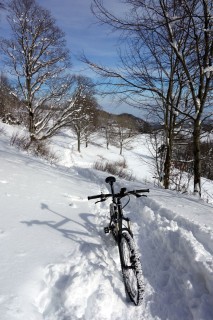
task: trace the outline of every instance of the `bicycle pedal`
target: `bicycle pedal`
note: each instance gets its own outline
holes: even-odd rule
[[[104,230],[105,234],[108,234],[110,231],[109,227],[104,227]]]

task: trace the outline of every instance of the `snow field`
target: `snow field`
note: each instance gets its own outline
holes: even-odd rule
[[[87,196],[109,191],[104,181],[108,174],[91,169],[93,163],[100,155],[106,158],[115,159],[119,158],[118,151],[114,147],[109,151],[100,146],[92,145],[87,149],[83,149],[81,155],[75,152],[73,140],[68,136],[56,138],[55,149],[60,157],[60,165],[51,166],[44,161],[21,152],[9,145],[9,137],[0,137],[0,268],[0,312],[2,320],[116,320],[127,320],[131,319],[144,320],[213,320],[213,206],[193,197],[155,188],[152,184],[144,185],[141,181],[149,181],[150,174],[137,156],[142,153],[145,158],[146,151],[141,144],[139,149],[125,151],[126,160],[138,179],[133,183],[117,179],[116,188],[125,187],[129,189],[151,188],[147,198],[132,199],[124,211],[131,219],[136,242],[141,258],[145,284],[145,294],[142,306],[136,308],[126,296],[121,273],[118,252],[112,237],[104,234],[103,229],[109,222],[108,213],[109,200],[95,205],[95,201],[87,202]]]

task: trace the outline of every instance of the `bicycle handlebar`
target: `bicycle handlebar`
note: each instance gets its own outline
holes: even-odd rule
[[[100,193],[102,194],[92,196],[88,196],[88,200],[96,199],[101,198],[104,200],[106,200],[106,198],[111,197],[121,198],[128,195],[129,194],[131,194],[137,196],[138,196],[140,192],[141,193],[149,192],[149,189],[140,189],[136,190],[128,191],[124,192],[120,192],[113,195],[114,194],[106,194]]]
[[[98,194],[100,195],[88,196],[88,200],[90,200],[100,198],[104,198],[112,196],[112,194]]]
[[[140,189],[136,190],[133,190],[133,192],[138,193],[148,192],[149,194],[150,190],[148,189]]]

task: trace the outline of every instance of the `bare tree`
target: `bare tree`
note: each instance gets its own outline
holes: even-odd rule
[[[188,90],[190,93],[189,105],[193,106],[193,114],[187,113],[187,116],[192,120],[194,129],[193,132],[193,144],[194,166],[194,191],[201,194],[201,152],[200,147],[201,125],[203,120],[210,115],[206,112],[206,108],[210,105],[210,93],[212,89],[211,85],[212,76],[213,72],[212,67],[213,45],[212,31],[212,18],[211,14],[213,5],[212,1],[187,1],[182,1],[175,13],[182,13],[182,19],[169,10],[169,7],[163,3],[161,7],[169,38],[172,47],[176,55],[185,74],[185,79]],[[184,30],[184,37],[180,37],[177,32],[180,28]]]
[[[68,125],[72,128],[77,137],[77,146],[79,153],[81,150],[81,140],[85,140],[87,148],[89,136],[95,131],[97,123],[98,111],[98,104],[94,96],[95,92],[94,90],[94,86],[92,82],[89,78],[81,76],[76,77],[76,89],[73,96],[71,110],[72,112],[70,116],[68,121]]]
[[[56,26],[55,19],[51,16],[50,12],[38,5],[35,0],[11,0],[8,5],[8,19],[12,32],[12,38],[8,40],[4,39],[2,42],[2,48],[6,56],[8,65],[12,74],[17,78],[18,84],[18,93],[23,101],[28,114],[29,128],[31,139],[42,139],[49,135],[51,131],[51,124],[56,110],[60,110],[64,116],[64,103],[63,98],[68,91],[71,83],[71,78],[64,73],[70,67],[69,54],[66,45],[63,32]],[[48,134],[44,133],[47,128]],[[57,124],[59,127],[59,120]]]
[[[113,69],[102,66],[90,61],[86,57],[82,59],[102,76],[110,90],[121,94],[126,100],[139,105],[145,103],[150,110],[154,104],[150,100],[161,99],[165,108],[168,116],[175,112],[191,120],[194,128],[193,136],[194,140],[194,191],[201,194],[200,177],[200,149],[199,145],[202,121],[209,115],[207,107],[212,105],[211,87],[212,71],[212,19],[211,15],[212,1],[200,0],[167,1],[139,0],[128,0],[124,1],[128,6],[128,13],[123,17],[117,16],[105,8],[101,0],[93,0],[92,10],[101,22],[108,24],[115,30],[121,32],[123,37],[128,38],[128,53],[120,52],[121,66]],[[165,127],[171,124],[167,116]],[[163,83],[163,90],[159,88],[159,83]],[[168,162],[171,156],[168,152]],[[172,143],[168,148],[172,149]]]
[[[139,133],[136,129],[135,126],[135,122],[131,121],[129,117],[125,115],[121,115],[115,117],[112,127],[113,144],[118,145],[120,150],[120,155],[124,154],[123,153],[123,149],[125,148],[129,148],[135,136]]]
[[[139,21],[139,16],[133,11],[133,18],[123,19],[118,19],[106,10],[103,6],[101,0],[94,1],[93,11],[96,15],[102,21],[111,25],[114,29],[121,30],[130,36],[127,42],[128,47],[125,53],[120,53],[121,67],[113,70],[96,64],[90,61],[85,57],[82,59],[87,63],[103,77],[108,85],[109,91],[117,93],[127,102],[132,105],[136,105],[149,111],[150,116],[155,113],[155,120],[157,116],[164,125],[165,135],[165,139],[164,143],[166,146],[165,150],[166,154],[164,166],[163,182],[165,188],[169,188],[169,183],[172,154],[174,131],[179,117],[175,109],[181,100],[183,88],[178,83],[178,60],[174,54],[173,48],[166,43],[165,39],[161,39],[157,42],[157,36],[153,37],[154,22],[151,28],[144,33],[140,26]],[[137,2],[127,1],[133,4],[133,9]]]
[[[100,110],[98,116],[98,128],[101,134],[105,139],[106,143],[106,148],[109,149],[110,142],[111,144],[113,140],[113,118],[112,114],[109,113],[103,110]]]

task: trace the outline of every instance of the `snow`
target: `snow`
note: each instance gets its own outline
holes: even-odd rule
[[[204,69],[204,73],[213,71],[213,66],[209,66]]]
[[[212,71],[213,73],[213,66],[209,66],[204,69],[204,73],[206,73],[207,78],[210,78],[211,76]]]
[[[9,143],[10,137],[17,128],[2,124],[7,132],[6,136],[0,135],[0,257],[0,312],[2,320],[119,320],[135,319],[158,320],[213,320],[213,209],[212,205],[194,197],[154,187],[152,169],[149,165],[150,157],[141,136],[135,141],[131,150],[124,150],[124,155],[129,167],[134,173],[136,180],[132,183],[117,178],[117,188],[124,186],[130,188],[151,188],[147,198],[133,199],[125,209],[126,214],[131,218],[136,241],[141,257],[146,289],[143,304],[136,308],[126,297],[120,269],[117,249],[112,238],[102,232],[108,221],[108,201],[96,204],[92,201],[87,202],[87,196],[108,191],[104,181],[108,173],[92,170],[92,162],[102,157],[113,160],[120,159],[119,149],[112,147],[108,151],[99,137],[79,154],[76,150],[76,142],[70,133],[59,135],[52,140],[52,146],[59,158],[59,164],[51,165],[43,160],[31,156],[12,147]],[[213,185],[209,180],[208,191],[212,195]]]

